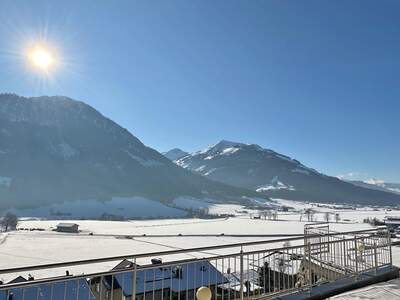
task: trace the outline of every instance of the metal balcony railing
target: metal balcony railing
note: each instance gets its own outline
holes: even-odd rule
[[[350,276],[357,280],[358,275],[364,272],[376,270],[392,264],[390,236],[386,229],[372,229],[363,231],[339,232],[309,230],[302,236],[292,238],[175,250],[127,256],[122,256],[7,269],[0,270],[0,274],[34,273],[39,270],[43,271],[53,269],[94,265],[104,262],[115,262],[115,267],[108,271],[58,277],[35,279],[26,281],[21,277],[13,282],[0,285],[0,300],[66,300],[96,300],[125,300],[129,299],[148,300],[168,299],[173,300],[195,299],[197,290],[204,285],[212,291],[212,298],[216,300],[224,300],[267,297],[299,290],[308,290],[317,285]],[[177,255],[185,257],[176,259]]]

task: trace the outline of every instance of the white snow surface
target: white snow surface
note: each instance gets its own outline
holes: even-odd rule
[[[195,169],[195,171],[199,172],[203,171],[206,166],[204,165],[201,166]]]
[[[0,268],[6,268],[94,258],[137,254],[203,246],[217,245],[251,241],[269,240],[277,237],[250,236],[254,235],[279,234],[302,234],[306,221],[300,221],[300,214],[305,208],[312,207],[317,211],[315,215],[317,221],[323,220],[326,211],[333,213],[339,213],[342,221],[338,223],[330,223],[330,229],[338,231],[346,231],[372,228],[361,221],[367,217],[376,217],[380,219],[390,215],[394,216],[400,215],[398,211],[375,210],[368,208],[352,210],[345,210],[326,207],[317,207],[312,204],[276,199],[274,200],[281,205],[291,206],[295,210],[288,212],[279,212],[277,221],[258,219],[250,219],[250,214],[258,211],[246,209],[239,205],[228,205],[183,198],[174,203],[186,202],[198,207],[206,203],[211,212],[229,213],[233,211],[236,217],[204,220],[200,219],[177,219],[125,221],[54,220],[52,221],[27,219],[20,221],[19,228],[41,228],[45,231],[31,231],[21,230],[0,235]],[[200,252],[195,252],[164,257],[163,260],[172,260],[230,253],[237,253],[240,249],[231,248]],[[100,264],[78,266],[67,269],[74,274],[96,272],[108,270],[116,265],[119,261],[113,261]],[[61,233],[50,231],[60,222],[73,222],[79,224],[80,234]],[[58,270],[50,270],[34,271],[33,275],[37,277],[45,277],[65,274],[65,268]],[[245,250],[281,247],[283,243],[275,243],[270,245],[254,246],[249,246]],[[395,264],[400,264],[400,248],[393,247],[393,258]],[[18,274],[1,274],[0,279],[10,280]],[[149,263],[149,258],[144,258],[138,264]],[[245,235],[241,237],[233,237],[228,234]],[[135,235],[132,239],[124,237],[128,235]],[[194,234],[199,236],[184,236]],[[200,236],[208,234],[214,236]]]
[[[176,164],[186,169],[189,165],[185,163],[185,161],[189,156],[193,157],[197,155],[208,154],[207,156],[202,159],[205,160],[211,160],[220,155],[230,155],[235,153],[241,149],[241,147],[245,145],[245,144],[226,141],[222,141],[214,145],[207,147],[206,149],[194,152],[182,158],[175,161]]]
[[[209,170],[205,173],[204,172],[204,176],[207,176],[211,174],[217,170],[217,168],[212,168]]]
[[[384,187],[385,182],[383,180],[379,179],[376,179],[373,178],[363,181],[368,184],[375,185],[379,186]]]
[[[386,282],[382,282],[377,284],[370,285],[366,287],[338,295],[330,298],[332,299],[345,300],[367,300],[371,299],[391,300],[400,299],[400,279],[398,278]]]
[[[179,166],[183,168],[188,168],[190,165],[190,163],[185,163],[184,157],[183,159],[176,160],[175,163]]]
[[[230,147],[223,149],[221,154],[224,155],[232,154],[240,150],[240,148],[234,147]]]
[[[400,193],[400,188],[388,188],[387,186],[387,189],[393,192]]]
[[[278,176],[275,176],[270,182],[269,184],[264,185],[257,187],[256,191],[259,192],[271,190],[277,190],[284,189],[294,191],[295,189],[293,186],[287,185],[280,181],[279,182]]]
[[[149,167],[156,167],[161,166],[164,164],[161,162],[156,160],[148,159],[144,159],[136,155],[135,155],[128,150],[123,150],[130,158],[136,161],[142,165],[142,166]]]

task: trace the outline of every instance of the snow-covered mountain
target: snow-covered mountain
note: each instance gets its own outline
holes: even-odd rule
[[[382,181],[384,180],[376,179],[369,179],[371,180],[363,181],[350,181],[352,184],[366,188],[377,190],[394,193],[400,195],[400,184],[398,183],[389,183]]]
[[[182,150],[178,148],[174,148],[166,152],[161,153],[166,157],[172,161],[178,160],[179,159],[189,154],[189,153]]]
[[[87,199],[108,200],[114,197],[131,197],[135,196],[165,202],[172,201],[178,197],[186,196],[198,198],[210,198],[219,201],[243,201],[244,197],[260,196],[253,191],[243,189],[212,181],[181,168],[156,151],[146,146],[128,131],[84,103],[64,97],[44,97],[26,98],[11,94],[0,94],[0,209],[11,207],[28,208],[53,203],[78,199],[83,200]]]
[[[235,186],[253,190],[271,197],[307,201],[368,204],[395,205],[400,204],[400,196],[382,191],[368,189],[345,182],[337,178],[324,175],[315,170],[304,165],[298,161],[269,149],[264,149],[256,144],[246,144],[226,141],[222,141],[206,149],[193,153],[175,161],[177,165],[214,180]]]

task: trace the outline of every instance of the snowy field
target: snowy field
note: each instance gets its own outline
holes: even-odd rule
[[[306,220],[304,216],[300,222],[300,211],[312,205],[295,202],[280,200],[280,204],[293,207],[299,211],[287,212],[279,212],[278,220],[250,219],[250,213],[258,213],[236,205],[214,205],[209,209],[223,213],[235,214],[235,217],[219,219],[175,219],[115,221],[73,220],[63,222],[73,222],[79,224],[80,234],[59,233],[52,231],[60,221],[56,220],[34,220],[26,219],[19,222],[19,229],[41,228],[43,231],[18,230],[0,235],[0,269],[78,260],[153,252],[160,252],[169,250],[238,243],[250,241],[264,241],[280,238],[275,235],[285,235],[302,234]],[[376,211],[371,209],[343,210],[314,207],[317,212],[314,219],[322,222],[327,211],[340,214],[341,221],[337,223],[330,223],[330,229],[337,231],[351,231],[371,228],[371,226],[362,222],[363,218],[374,217],[382,219],[386,216],[397,216],[400,212],[383,210]],[[77,274],[103,271],[108,270],[116,265],[118,260],[96,265],[71,267],[67,269],[72,273]],[[238,252],[236,248],[168,256],[168,260],[197,257]],[[33,274],[37,277],[45,277],[65,274],[65,270],[37,271]],[[255,246],[250,249],[265,249],[283,246],[281,242],[268,245]],[[394,262],[400,264],[400,248],[394,246]],[[0,274],[0,278],[6,281],[12,279],[15,274],[11,275]],[[141,264],[149,263],[149,257],[144,261],[137,261]]]

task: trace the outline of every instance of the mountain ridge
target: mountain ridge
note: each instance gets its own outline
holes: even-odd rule
[[[23,97],[13,94],[0,94],[0,200],[0,210],[11,206],[30,207],[48,203],[76,200],[93,199],[108,200],[115,196],[122,197],[138,196],[163,202],[167,202],[182,196],[201,198],[212,198],[219,201],[246,202],[248,198],[261,196],[252,191],[212,181],[177,166],[155,150],[146,146],[127,130],[83,102],[62,96]]]
[[[324,174],[304,165],[299,161],[269,149],[265,149],[255,144],[246,144],[222,140],[214,145],[210,146],[203,150],[196,151],[189,155],[175,161],[177,165],[211,179],[231,185],[253,190],[273,198],[318,202],[353,203],[364,205],[374,205],[378,203],[382,205],[400,205],[400,197],[391,193],[363,188]]]
[[[383,191],[392,193],[400,195],[400,183],[384,182],[381,180],[371,179],[373,180],[363,181],[347,181],[357,186],[359,186],[371,189]]]

